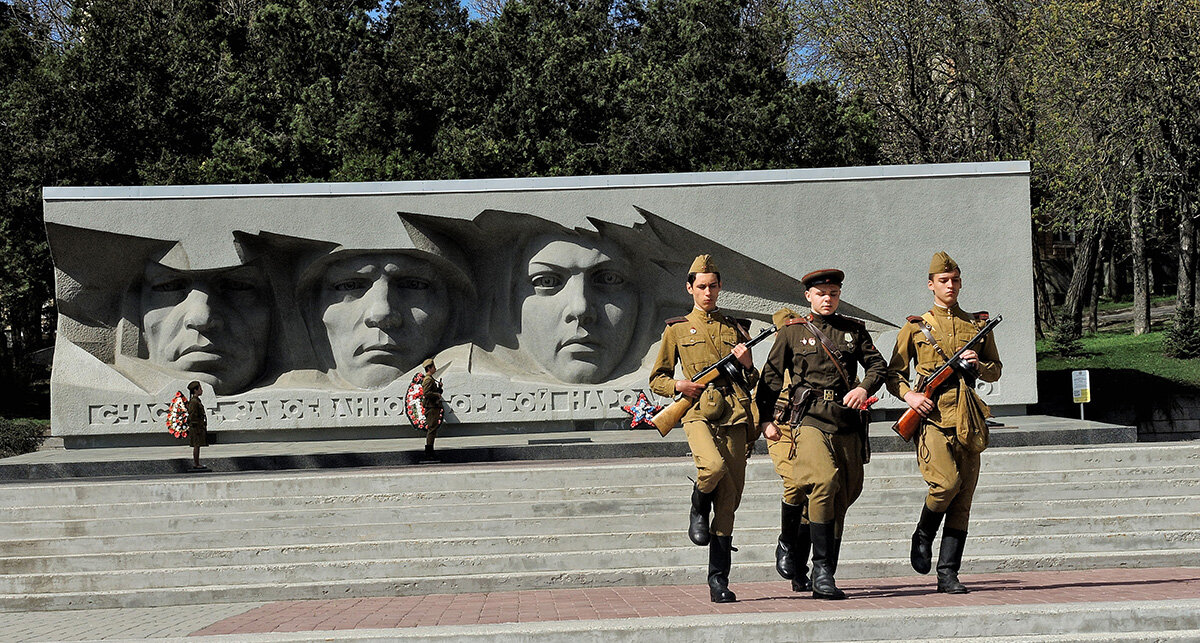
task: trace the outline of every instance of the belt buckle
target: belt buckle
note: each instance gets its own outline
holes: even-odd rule
[[[823,391],[823,397],[825,401],[833,401],[835,398],[835,391],[827,389]]]

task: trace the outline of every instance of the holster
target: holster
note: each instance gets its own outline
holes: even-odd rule
[[[788,401],[784,404],[777,403],[775,407],[775,414],[774,421],[778,424],[786,424],[792,427],[798,427],[811,401],[813,389],[796,385],[791,389]]]

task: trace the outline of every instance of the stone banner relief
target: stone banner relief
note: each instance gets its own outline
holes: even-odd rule
[[[485,430],[620,428],[628,405],[647,389],[647,374],[666,318],[686,313],[692,304],[684,288],[687,266],[696,254],[711,253],[723,271],[722,309],[754,320],[753,335],[780,306],[807,309],[798,276],[818,267],[837,266],[848,273],[842,313],[864,320],[886,354],[903,317],[929,308],[923,266],[931,250],[946,249],[964,264],[964,303],[1001,312],[1011,322],[999,336],[1006,359],[1006,381],[981,392],[991,404],[1021,405],[1034,401],[1033,384],[1010,383],[1015,369],[1032,368],[1027,164],[879,168],[458,182],[149,188],[46,188],[46,228],[56,268],[59,321],[52,385],[52,431],[64,437],[159,433],[171,396],[193,378],[206,385],[211,431],[327,430],[406,426],[404,395],[421,361],[432,356],[445,369],[446,421]],[[754,352],[760,364],[767,354],[766,344]]]

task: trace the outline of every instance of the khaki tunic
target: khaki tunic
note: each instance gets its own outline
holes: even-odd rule
[[[187,402],[189,442],[191,447],[203,447],[208,446],[207,437],[207,419],[205,409],[202,400],[198,397],[193,396]]]
[[[769,418],[786,381],[793,382],[793,389],[810,388],[815,392],[799,427],[791,427],[782,439],[769,447],[774,460],[786,455],[790,470],[776,460],[776,468],[784,482],[784,502],[801,505],[807,500],[809,520],[819,523],[834,522],[839,535],[847,510],[861,493],[863,482],[862,441],[865,428],[860,411],[843,405],[842,400],[850,388],[818,338],[801,323],[793,321],[780,330],[764,367],[756,394],[759,416]],[[828,316],[806,316],[832,343],[841,354],[841,364],[852,383],[874,393],[883,385],[886,374],[886,363],[861,322],[837,314]],[[865,369],[860,382],[857,376],[860,363]]]
[[[443,389],[441,383],[430,375],[426,374],[421,381],[422,391],[422,407],[425,414],[427,426],[427,444],[432,444],[443,419],[443,399],[442,395]]]
[[[922,428],[916,441],[919,468],[929,489],[925,504],[931,511],[946,512],[946,527],[966,531],[979,471],[979,454],[968,450],[957,443],[956,430],[959,420],[957,376],[933,396],[934,409],[922,423]],[[903,327],[897,337],[895,349],[888,368],[887,389],[900,399],[914,387],[910,383],[910,364],[914,362],[917,374],[927,376],[946,362],[928,340],[918,324],[910,322]],[[950,309],[937,307],[921,316],[931,326],[934,338],[948,355],[952,355],[964,346],[986,323],[986,315],[971,315],[956,305]],[[979,379],[992,383],[1000,378],[1002,366],[993,334],[989,334],[976,348],[979,358],[977,369]]]
[[[722,377],[708,387],[682,420],[697,470],[697,487],[704,493],[715,492],[710,531],[719,536],[732,536],[735,511],[739,505],[744,487],[747,445],[755,440],[758,434],[750,394]],[[685,378],[689,379],[730,353],[734,346],[748,340],[733,321],[718,311],[706,312],[694,308],[686,317],[670,320],[663,334],[659,351],[650,376],[650,388],[662,397],[675,397],[675,366],[678,361]],[[751,368],[745,375],[748,387],[757,384],[758,372]],[[742,322],[743,330],[749,327]]]

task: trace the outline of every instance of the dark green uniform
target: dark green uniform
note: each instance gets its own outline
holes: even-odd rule
[[[804,388],[812,389],[810,400],[799,426],[791,428],[798,460],[792,478],[799,485],[800,497],[807,498],[809,520],[816,523],[833,522],[839,538],[846,511],[862,491],[864,425],[861,411],[844,406],[841,401],[853,386],[862,386],[870,395],[884,384],[887,365],[862,323],[837,314],[822,316],[810,314],[790,321],[779,331],[762,373],[756,396],[760,417],[770,418],[787,372],[790,376],[793,398]],[[841,355],[840,361],[850,382],[843,377],[818,338],[805,327],[803,320],[809,320],[830,340]],[[865,370],[862,380],[856,382],[859,363]],[[785,489],[785,496],[797,497]]]

